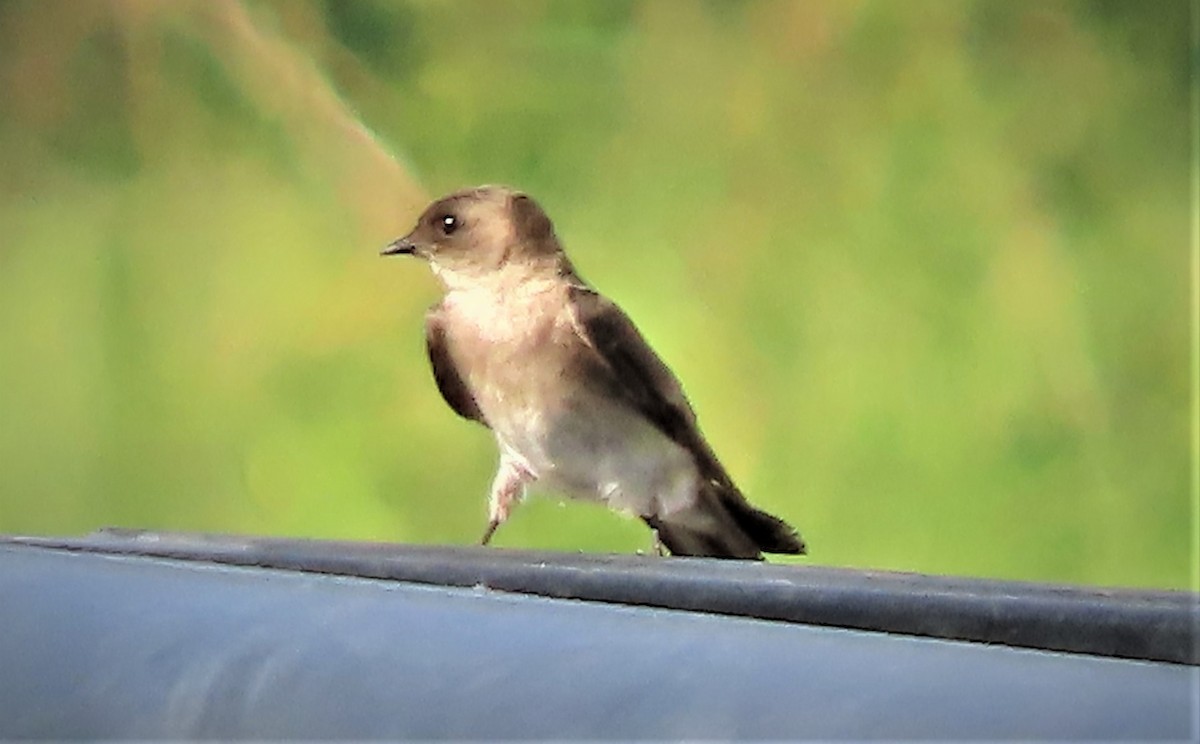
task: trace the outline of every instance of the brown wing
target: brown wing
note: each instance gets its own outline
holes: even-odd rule
[[[459,415],[487,426],[486,422],[471,391],[460,374],[447,343],[440,306],[435,306],[427,313],[425,324],[427,352],[439,392],[450,407]]]
[[[673,554],[739,558],[761,558],[761,551],[780,553],[804,553],[805,547],[796,530],[782,520],[752,506],[733,482],[698,429],[695,415],[676,378],[649,346],[633,324],[615,304],[584,286],[571,286],[572,311],[585,342],[595,349],[604,365],[611,371],[616,394],[621,395],[667,436],[691,453],[704,480],[697,495],[700,508],[716,518],[702,528],[669,522],[658,515],[642,515]]]
[[[704,478],[733,489],[733,483],[698,429],[696,417],[675,376],[649,346],[632,322],[614,303],[586,287],[572,286],[571,297],[575,318],[586,342],[596,350],[615,377],[619,393],[671,439],[692,453]]]

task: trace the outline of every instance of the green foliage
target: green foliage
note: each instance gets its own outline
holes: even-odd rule
[[[479,537],[495,453],[488,432],[455,418],[437,396],[422,353],[421,315],[438,291],[423,265],[376,258],[378,247],[407,229],[426,199],[465,184],[511,182],[540,198],[582,273],[623,305],[682,379],[712,443],[753,501],[799,525],[816,563],[1106,584],[1194,587],[1191,547],[1196,507],[1190,481],[1189,347],[1197,338],[1190,312],[1190,96],[1196,95],[1188,2],[606,2],[265,2],[134,3],[46,1],[0,5],[0,511],[0,531],[66,533],[112,525],[427,542],[471,543]],[[498,544],[622,552],[650,547],[640,524],[551,494],[522,508],[497,537]]]

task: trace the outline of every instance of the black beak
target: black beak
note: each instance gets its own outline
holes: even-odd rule
[[[384,256],[391,255],[401,255],[405,254],[412,255],[415,251],[415,246],[407,236],[398,239],[390,243],[381,251],[380,255]]]

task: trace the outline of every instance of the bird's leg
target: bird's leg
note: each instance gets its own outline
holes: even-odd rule
[[[535,479],[533,474],[526,468],[514,459],[502,456],[498,470],[493,482],[489,500],[489,521],[481,541],[481,545],[487,546],[499,525],[507,520],[514,506],[523,494],[526,485]]]
[[[653,545],[653,549],[657,556],[661,558],[666,556],[666,551],[659,534],[658,529],[652,527]]]
[[[665,557],[666,553],[665,547],[661,539],[659,530],[660,520],[654,516],[643,516],[643,519],[650,528],[652,536],[652,548],[655,554],[659,557]]]

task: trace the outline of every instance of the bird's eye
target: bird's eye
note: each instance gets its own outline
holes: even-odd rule
[[[461,226],[461,222],[453,215],[448,214],[438,218],[438,224],[440,229],[443,234],[448,236],[452,234]]]

